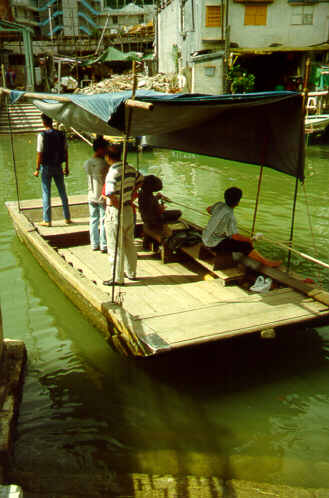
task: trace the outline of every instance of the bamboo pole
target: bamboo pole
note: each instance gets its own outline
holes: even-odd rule
[[[119,284],[123,283],[124,279],[124,261],[123,234],[124,212],[124,188],[125,172],[127,163],[128,147],[128,143],[130,134],[133,111],[133,106],[129,106],[128,110],[127,123],[124,138],[123,156],[122,165],[121,181],[120,204],[118,231],[116,239],[115,255],[113,268],[112,283],[112,302],[115,302],[115,283],[116,271],[118,256],[118,251],[122,251],[119,260],[120,265],[119,268]],[[131,100],[134,101],[137,87],[136,61],[132,62],[133,83]]]
[[[255,232],[255,228],[257,215],[259,203],[261,186],[262,182],[264,167],[262,163],[260,170],[258,182],[257,192],[256,201],[254,212],[252,225],[251,234],[253,236]]]
[[[300,134],[301,132],[301,140],[304,140],[304,122],[306,110],[306,105],[308,93],[308,85],[310,70],[310,58],[308,57],[306,61],[305,70],[304,80],[303,84],[302,103],[302,112],[301,129]],[[294,193],[294,197],[292,213],[290,234],[289,241],[292,246],[294,231],[296,209],[298,190],[298,183],[299,179],[297,175],[296,178]],[[291,251],[288,255],[287,268],[289,272],[291,260]]]
[[[70,98],[60,95],[25,92],[21,98],[30,99],[46,100],[50,100],[65,103],[72,103],[72,100]],[[155,104],[140,101],[132,99],[127,99],[125,102],[125,106],[133,108],[137,108],[149,111],[153,110]],[[10,94],[11,90],[4,88],[0,88],[5,94]]]
[[[93,145],[91,141],[90,141],[77,131],[75,128],[71,127],[70,128],[71,130],[84,141],[90,146],[92,146]]]

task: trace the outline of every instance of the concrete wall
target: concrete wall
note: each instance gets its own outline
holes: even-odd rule
[[[205,60],[198,62],[192,63],[192,92],[200,93],[204,93],[216,95],[223,93],[223,69],[222,58],[221,57],[209,60]]]
[[[174,45],[178,47],[181,54],[180,63],[180,67],[184,68],[190,65],[191,53],[201,49],[203,46],[201,41],[200,22],[203,10],[202,2],[198,0],[187,0],[181,12],[180,0],[173,0],[166,8],[161,11],[158,20],[158,40],[159,72],[175,72]],[[192,14],[192,6],[194,3],[194,17]]]
[[[286,0],[275,0],[272,4],[268,4],[267,9],[267,26],[244,26],[245,4],[230,2],[229,20],[231,27],[231,41],[237,43],[241,47],[248,47],[252,48],[263,47],[267,47],[274,43],[278,43],[291,46],[304,46],[321,43],[327,41],[329,36],[329,2],[324,2],[313,5],[313,25],[292,25],[292,16],[297,6],[288,4]]]
[[[77,0],[62,0],[63,20],[64,32],[64,36],[72,36],[72,35],[76,36],[80,35],[79,27],[78,14],[78,4]]]

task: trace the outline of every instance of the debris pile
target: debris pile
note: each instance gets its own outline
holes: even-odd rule
[[[91,94],[131,90],[132,88],[132,73],[127,73],[129,74],[113,75],[111,78],[105,79],[97,83],[93,83],[81,89],[76,89],[74,93]],[[177,75],[169,75],[160,73],[154,76],[150,76],[140,75],[138,79],[138,89],[147,90],[152,90],[167,93],[176,93],[180,90],[178,86]]]

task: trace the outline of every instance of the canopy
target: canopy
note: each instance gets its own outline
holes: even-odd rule
[[[217,96],[192,94],[164,94],[151,91],[138,91],[135,98],[141,101],[153,103],[153,110],[134,109],[130,136],[146,136],[147,143],[156,147],[162,147],[223,158],[240,162],[267,166],[303,180],[304,174],[304,119],[302,111],[302,96],[294,92],[272,92]],[[98,134],[121,135],[125,132],[128,114],[128,109],[124,104],[131,96],[131,92],[112,93],[91,95],[73,94],[58,97],[66,102],[46,101],[46,95],[34,93],[33,103],[43,112],[67,126]],[[12,103],[24,96],[24,92],[12,90],[10,94]]]
[[[139,60],[144,59],[136,52],[131,52],[125,53],[113,47],[109,47],[98,56],[89,57],[82,62],[83,65],[89,65],[93,64],[97,62],[103,62],[124,61]]]

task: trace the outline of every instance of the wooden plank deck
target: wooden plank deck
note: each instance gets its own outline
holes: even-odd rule
[[[112,337],[112,343],[117,342],[119,348],[138,355],[147,355],[199,343],[233,337],[274,327],[302,322],[329,315],[328,304],[315,300],[303,290],[288,284],[264,294],[254,294],[238,286],[224,287],[219,278],[209,279],[209,271],[194,260],[185,258],[179,261],[162,264],[159,255],[143,250],[140,238],[136,240],[138,255],[138,281],[126,281],[125,286],[115,288],[116,303],[111,302],[112,289],[103,285],[103,281],[111,278],[107,255],[91,249],[88,243],[88,219],[85,215],[75,217],[73,225],[65,225],[61,219],[54,220],[52,227],[41,227],[29,217],[33,211],[33,219],[40,219],[41,201],[33,201],[24,201],[25,211],[19,212],[13,202],[7,204],[19,235],[51,277],[82,311],[86,313],[102,331],[106,338]],[[77,196],[75,201],[85,209],[85,196]],[[82,233],[84,242],[77,243]],[[122,348],[122,337],[127,345]],[[284,280],[280,273],[277,281]],[[65,241],[64,246],[56,244]]]
[[[128,281],[121,289],[122,306],[131,316],[134,321],[140,322],[163,342],[172,347],[177,347],[192,343],[201,343],[211,340],[236,336],[255,331],[304,321],[318,317],[329,311],[327,306],[312,299],[293,289],[287,288],[276,289],[266,294],[253,294],[237,286],[223,287],[219,280],[203,280],[205,273],[192,262],[170,263],[163,265],[159,259],[142,250],[140,245],[138,255],[138,270],[139,280],[135,282]],[[97,252],[92,252],[89,246],[79,246],[60,250],[61,254],[88,278],[94,282],[104,291],[103,280],[109,278],[107,255]],[[111,292],[105,286],[105,292]],[[147,334],[143,339],[147,341]]]

